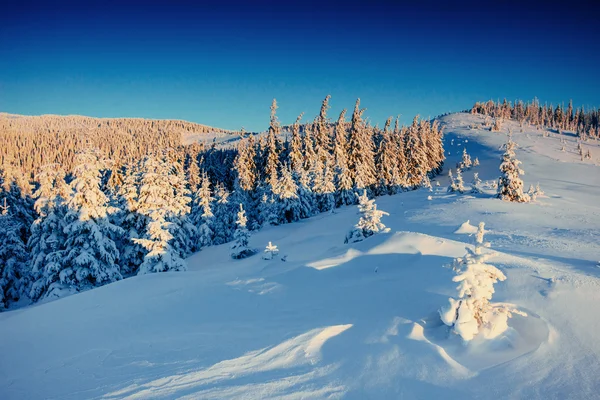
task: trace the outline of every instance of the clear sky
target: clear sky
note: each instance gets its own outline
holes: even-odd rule
[[[567,102],[572,98],[575,105],[600,106],[600,27],[597,10],[591,1],[548,2],[506,1],[398,1],[394,2],[370,1],[198,1],[53,1],[3,0],[0,4],[0,112],[24,114],[77,114],[104,117],[134,117],[182,119],[229,129],[263,130],[267,127],[270,102],[275,96],[280,106],[278,114],[283,123],[290,123],[303,111],[312,120],[326,94],[331,94],[332,118],[360,97],[371,122],[382,124],[387,116],[402,114],[405,123],[416,114],[427,116],[469,108],[475,101],[501,98],[528,100],[536,96],[543,102]]]

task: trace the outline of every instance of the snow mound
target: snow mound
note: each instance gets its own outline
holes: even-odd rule
[[[475,234],[477,231],[477,227],[470,224],[470,220],[467,220],[467,221],[460,225],[458,229],[453,232],[456,234]]]

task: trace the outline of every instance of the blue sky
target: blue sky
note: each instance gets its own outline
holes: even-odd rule
[[[267,127],[270,102],[275,96],[280,106],[278,114],[283,123],[291,123],[301,111],[311,120],[317,113],[323,98],[331,93],[332,118],[360,97],[371,122],[382,124],[387,116],[402,114],[405,124],[416,114],[427,116],[468,108],[477,100],[503,98],[528,100],[536,96],[542,101],[557,103],[572,99],[576,105],[600,106],[599,42],[600,34],[596,11],[588,2],[570,1],[568,7],[564,4],[506,1],[491,6],[484,1],[449,2],[421,1],[416,5],[398,4],[405,2],[249,1],[144,2],[120,1],[50,1],[4,0],[0,14],[0,112],[24,114],[77,114],[104,117],[135,117],[183,119],[229,129],[263,130]]]

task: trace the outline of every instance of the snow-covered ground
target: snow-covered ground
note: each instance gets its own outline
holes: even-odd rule
[[[446,194],[446,171],[432,193],[422,190],[377,199],[378,208],[391,214],[382,221],[392,230],[352,245],[343,244],[345,235],[358,218],[355,206],[293,224],[263,229],[252,237],[251,244],[262,249],[270,240],[281,249],[278,257],[267,262],[258,255],[239,261],[230,259],[228,245],[210,247],[188,258],[189,272],[152,274],[125,280],[56,301],[0,314],[0,399],[179,398],[357,398],[473,398],[588,399],[600,397],[600,307],[600,206],[600,150],[595,142],[583,144],[592,151],[593,160],[580,161],[574,136],[564,135],[566,151],[555,133],[543,138],[542,132],[507,121],[501,133],[468,128],[484,122],[481,116],[458,114],[443,117],[446,135],[447,167],[453,169],[464,148],[482,164],[463,173],[467,184],[475,171],[486,185],[499,176],[500,148],[511,127],[527,185],[539,183],[546,194],[530,204],[505,203],[494,198],[491,187],[478,195]],[[508,302],[529,315],[510,318],[510,328],[502,337],[487,341],[476,338],[466,346],[442,324],[437,312],[456,292],[452,269],[444,267],[473,243],[472,228],[482,221],[486,222],[486,239],[498,254],[488,262],[503,270],[508,280],[497,284],[493,302]]]

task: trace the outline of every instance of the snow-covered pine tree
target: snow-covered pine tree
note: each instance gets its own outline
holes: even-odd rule
[[[466,190],[464,186],[464,181],[463,179],[461,170],[459,169],[456,170],[456,174],[455,178],[452,174],[452,171],[449,169],[448,175],[449,173],[450,184],[448,188],[448,192],[452,192],[465,193]]]
[[[249,243],[250,233],[246,227],[247,221],[244,209],[242,204],[240,202],[240,207],[237,216],[236,224],[237,226],[234,235],[234,241],[231,247],[231,252],[230,254],[233,259],[242,259],[250,256],[255,254],[256,250],[249,247]]]
[[[500,167],[502,174],[498,180],[498,186],[497,197],[505,201],[518,202],[530,202],[530,196],[523,192],[523,182],[520,177],[525,172],[518,166],[522,163],[516,159],[515,150],[516,145],[510,137],[509,137]]]
[[[381,221],[381,217],[385,215],[389,215],[388,213],[377,209],[377,206],[374,199],[369,199],[366,190],[363,190],[363,194],[358,196],[358,206],[361,216],[358,223],[348,232],[345,239],[345,243],[352,243],[360,241],[377,233],[386,233],[390,231]]]
[[[468,170],[473,164],[473,163],[470,156],[467,152],[466,147],[463,147],[463,152],[461,161],[459,164],[458,168],[462,170]]]
[[[304,157],[302,153],[302,138],[300,134],[300,121],[303,115],[304,114],[300,114],[297,118],[291,129],[291,138],[290,142],[288,158],[290,162],[290,166],[293,172],[297,175],[304,167]]]
[[[30,300],[37,301],[43,295],[58,276],[53,271],[61,271],[61,264],[63,257],[63,246],[66,240],[64,232],[66,211],[65,198],[68,193],[63,173],[59,165],[51,164],[42,167],[40,172],[36,177],[39,185],[33,194],[35,200],[34,207],[38,215],[31,227],[31,235],[27,244],[30,256],[30,262],[29,271],[32,284],[29,293]]]
[[[331,136],[329,120],[327,116],[327,112],[329,108],[329,101],[331,97],[328,94],[322,103],[319,115],[316,118],[314,124],[314,142],[315,144],[314,149],[317,157],[321,164],[322,165],[327,164],[331,156]]]
[[[334,154],[335,165],[334,169],[335,171],[336,203],[338,206],[345,205],[354,204],[356,198],[352,190],[353,185],[351,176],[348,165],[348,157],[347,148],[348,144],[345,117],[346,110],[344,109],[340,114],[335,127]]]
[[[143,260],[146,252],[142,246],[134,242],[133,239],[140,238],[143,233],[148,222],[148,217],[138,212],[138,192],[141,175],[142,163],[131,163],[126,168],[123,183],[118,192],[119,206],[122,214],[120,226],[123,228],[124,232],[119,241],[121,274],[125,277],[136,273]]]
[[[25,245],[19,235],[21,222],[12,217],[8,203],[5,197],[0,213],[0,311],[4,310],[24,296],[27,297],[28,276],[27,270],[28,256]]]
[[[376,182],[374,155],[374,144],[372,138],[372,129],[366,126],[362,118],[364,109],[360,110],[360,99],[357,99],[351,121],[349,137],[348,154],[348,165],[351,176],[353,180],[353,189],[358,192],[371,188]]]
[[[185,217],[189,210],[185,203],[189,203],[189,199],[178,200],[177,192],[181,190],[177,175],[166,158],[149,155],[143,160],[141,169],[142,173],[139,185],[136,211],[147,219],[139,238],[130,239],[144,248],[146,253],[137,273],[138,275],[157,272],[186,270],[186,266],[183,257],[181,245],[177,246],[175,236],[180,233],[181,225],[179,218]]]
[[[272,225],[278,225],[284,223],[288,223],[296,221],[300,219],[302,214],[300,200],[298,196],[298,187],[293,178],[291,168],[287,165],[282,165],[281,169],[281,173],[276,186],[273,190],[275,198],[271,206],[271,213],[274,215],[270,221]]]
[[[397,182],[399,173],[397,164],[398,160],[396,142],[392,136],[390,128],[392,117],[387,119],[376,154],[376,172],[378,184],[378,194],[382,195],[387,194],[395,194],[399,189]]]
[[[314,164],[313,177],[313,189],[316,196],[318,210],[321,212],[325,212],[332,211],[335,207],[335,188],[333,171],[329,164],[331,159],[327,158],[324,164],[320,157]]]
[[[473,178],[471,185],[471,193],[477,194],[482,192],[481,187],[481,180],[479,177],[477,172],[475,172]]]
[[[30,234],[30,227],[34,220],[33,200],[29,197],[30,191],[30,186],[27,178],[22,176],[16,169],[12,168],[4,170],[0,170],[0,204],[6,203],[11,211],[11,218],[14,222],[18,222],[19,231],[18,233],[22,241],[26,243]]]
[[[486,263],[494,254],[482,252],[484,245],[484,224],[482,221],[478,226],[475,249],[466,248],[467,253],[464,257],[455,259],[453,267],[457,274],[452,281],[460,283],[457,287],[458,294],[457,298],[450,298],[447,306],[439,310],[441,320],[466,342],[472,340],[480,331],[485,338],[495,338],[508,328],[507,321],[514,313],[526,316],[526,314],[503,305],[492,305],[490,301],[494,292],[494,284],[499,281],[503,281],[507,278],[499,269]]]
[[[415,116],[411,125],[406,132],[405,141],[405,151],[407,167],[407,185],[413,188],[419,185],[422,180],[423,175],[429,172],[424,140],[420,135],[421,130],[419,120],[419,116]]]
[[[214,235],[213,243],[216,245],[222,244],[230,241],[233,237],[234,228],[235,222],[234,217],[235,213],[235,209],[229,199],[230,193],[222,182],[219,182],[216,186],[215,191],[214,214],[214,229],[213,227]]]
[[[174,237],[172,244],[182,257],[186,257],[196,250],[196,244],[194,240],[197,236],[197,229],[190,220],[192,198],[192,194],[189,189],[189,185],[186,179],[185,172],[181,161],[182,155],[175,151],[166,153],[166,160],[170,168],[167,172],[171,174],[169,179],[174,190],[173,204],[177,212],[169,216],[169,222],[173,223],[170,230]]]
[[[308,171],[301,169],[296,175],[298,200],[300,204],[300,219],[308,218],[317,213],[318,209],[316,201],[316,195],[310,187],[310,175]]]
[[[480,161],[479,161],[478,157],[475,157],[474,161],[473,159],[473,167],[479,166],[480,165]]]
[[[46,296],[55,296],[60,297],[63,290],[67,292],[84,290],[110,283],[122,278],[118,264],[119,252],[113,239],[122,234],[121,228],[111,223],[108,215],[114,211],[109,205],[109,199],[101,190],[101,171],[107,166],[99,150],[87,150],[78,154],[76,158],[76,165],[73,171],[73,179],[70,184],[71,194],[66,203],[68,210],[65,217],[66,224],[64,231],[66,236],[64,252],[64,256],[59,269],[50,271],[49,280],[53,282],[48,288]]]
[[[270,124],[267,136],[266,145],[264,153],[265,167],[264,171],[265,183],[269,185],[272,189],[277,184],[279,165],[279,157],[280,149],[278,135],[280,134],[281,130],[280,124],[276,116],[277,104],[274,98],[271,107]]]
[[[206,173],[202,172],[201,174],[200,185],[194,196],[193,205],[193,211],[191,215],[191,222],[196,228],[197,235],[195,240],[197,244],[193,247],[197,250],[212,244],[214,233],[212,227],[214,220],[214,215],[212,211],[212,204],[215,199],[212,195],[210,179]]]

